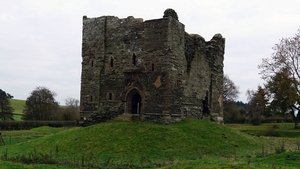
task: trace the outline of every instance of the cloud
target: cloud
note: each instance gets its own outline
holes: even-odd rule
[[[215,33],[220,33],[226,38],[225,61],[224,71],[240,88],[242,92],[239,99],[246,101],[244,94],[247,89],[256,89],[257,85],[262,83],[259,77],[257,65],[261,63],[261,58],[270,56],[272,52],[272,46],[277,43],[281,37],[292,36],[299,27],[300,11],[299,12],[300,1],[296,0],[263,0],[240,1],[236,0],[220,0],[206,1],[192,0],[188,1],[176,0],[155,0],[149,1],[129,0],[125,1],[111,0],[107,1],[91,0],[25,0],[13,0],[9,1],[1,1],[0,8],[0,88],[12,94],[16,98],[25,99],[36,86],[45,86],[56,92],[58,101],[63,103],[65,98],[72,97],[79,99],[80,86],[81,56],[82,16],[95,17],[106,15],[113,15],[122,18],[132,16],[146,20],[150,19],[161,18],[165,9],[172,8],[176,10],[179,16],[179,20],[184,24],[187,32],[199,34],[209,41]]]

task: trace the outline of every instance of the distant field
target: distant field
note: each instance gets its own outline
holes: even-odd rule
[[[296,138],[300,138],[300,130],[295,130],[294,128],[294,124],[292,123],[265,123],[260,125],[242,124],[227,124],[229,125],[226,125],[230,127],[254,136],[264,136],[281,137]]]
[[[20,121],[22,117],[23,112],[25,104],[25,100],[13,99],[11,99],[11,105],[14,109],[14,119],[18,121]]]

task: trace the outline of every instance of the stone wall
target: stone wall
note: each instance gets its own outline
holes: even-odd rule
[[[207,98],[209,105],[211,116],[215,118],[222,115],[222,101],[220,98],[222,91],[224,40],[219,34],[214,36],[213,40],[206,42],[200,35],[190,35],[185,32],[183,24],[178,21],[178,17],[175,11],[167,10],[163,18],[159,19],[144,21],[138,18],[128,17],[124,19],[120,19],[112,16],[105,16],[97,18],[83,18],[82,64],[81,89],[81,117],[86,120],[93,121],[103,121],[95,117],[108,117],[109,111],[114,116],[118,114],[127,113],[132,113],[140,119],[159,121],[170,121],[190,116],[200,118],[203,114],[203,100]]]
[[[199,35],[194,34],[190,35],[185,33],[185,53],[187,65],[186,70],[186,77],[184,89],[184,93],[185,101],[183,106],[182,106],[186,115],[191,116],[198,118],[202,118],[208,115],[212,120],[216,120],[223,116],[222,94],[223,88],[223,60],[225,40],[220,34],[215,35],[211,41],[206,42],[204,38]],[[208,114],[203,113],[205,106],[208,106],[209,110]],[[207,105],[204,104],[207,100]]]
[[[185,34],[185,53],[187,65],[186,70],[185,79],[184,94],[185,100],[183,108],[184,113],[190,116],[193,116],[198,118],[202,118],[203,103],[202,103],[205,98],[207,92],[209,92],[210,82],[210,77],[211,71],[206,54],[206,46],[204,38],[198,35],[191,35]]]

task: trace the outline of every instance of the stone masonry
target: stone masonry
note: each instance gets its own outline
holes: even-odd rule
[[[112,16],[105,16],[94,18],[83,17],[82,58],[81,93],[80,110],[81,108],[81,119],[88,121],[97,122],[112,118],[117,115],[122,114],[126,114],[133,118],[144,120],[169,122],[187,117],[204,118],[210,118],[216,121],[222,121],[223,117],[223,99],[222,95],[223,77],[223,67],[225,40],[221,34],[217,34],[209,41],[207,41],[199,35],[186,33],[184,25],[178,21],[178,17],[175,11],[171,9],[167,9],[164,13],[163,18],[143,21],[143,19],[131,17],[133,16],[122,19]]]

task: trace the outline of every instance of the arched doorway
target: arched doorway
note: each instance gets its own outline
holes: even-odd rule
[[[131,112],[134,114],[138,114],[140,113],[141,105],[141,98],[139,94],[137,93],[136,93],[132,96],[131,103]]]
[[[142,104],[142,98],[138,91],[139,90],[134,89],[130,91],[127,95],[127,105],[128,113],[136,114],[140,114],[141,113],[141,109],[143,105]]]

